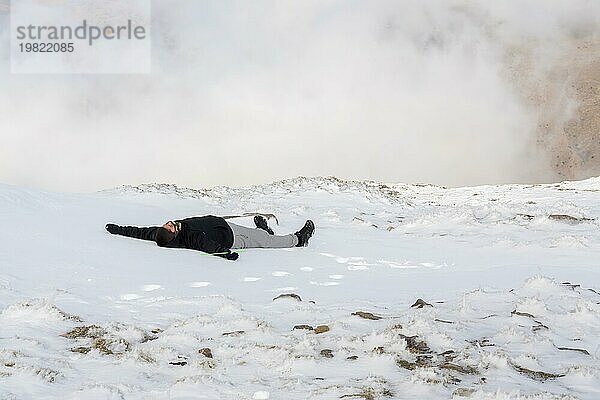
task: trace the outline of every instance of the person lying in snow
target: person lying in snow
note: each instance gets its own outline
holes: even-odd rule
[[[239,255],[230,249],[260,248],[286,248],[307,246],[315,230],[314,222],[307,220],[304,226],[297,232],[279,237],[269,228],[265,218],[258,215],[254,217],[256,228],[248,228],[226,221],[223,217],[210,216],[194,217],[173,221],[169,221],[160,227],[146,227],[120,226],[108,223],[105,227],[109,233],[145,240],[155,241],[159,247],[184,248],[201,251],[235,261]]]

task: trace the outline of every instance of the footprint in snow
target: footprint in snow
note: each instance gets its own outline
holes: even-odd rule
[[[261,279],[260,277],[244,277],[243,280],[245,282],[255,282]]]
[[[343,264],[363,264],[365,259],[364,257],[335,257],[336,262]]]
[[[437,264],[429,262],[414,263],[409,261],[403,262],[399,262],[384,260],[383,259],[378,261],[379,264],[383,264],[396,269],[413,269],[424,268],[437,269],[448,266],[446,263],[441,264]]]
[[[193,288],[198,288],[210,286],[212,284],[209,282],[193,282],[188,285]]]
[[[351,271],[369,270],[369,268],[367,265],[361,264],[348,264],[347,269]]]
[[[129,293],[128,294],[124,294],[120,296],[121,300],[129,301],[132,300],[136,300],[141,298],[143,297],[137,294]]]
[[[266,391],[257,391],[252,395],[252,399],[255,400],[268,400],[270,396],[270,393]]]
[[[274,271],[273,273],[272,271],[272,276],[277,277],[281,277],[286,276],[291,274],[289,272],[281,271]]]
[[[342,264],[347,264],[347,269],[351,271],[368,270],[370,266],[374,266],[375,264],[367,262],[364,257],[343,257],[328,253],[319,253],[322,255],[330,258],[334,258],[337,263]]]
[[[415,263],[406,262],[402,263],[391,261],[381,260],[377,261],[381,264],[382,264],[386,265],[392,268],[399,269],[413,269],[420,268],[420,266],[415,264]]]
[[[271,292],[280,292],[289,291],[293,291],[299,289],[296,287],[287,286],[289,287],[285,287],[277,288],[269,290]]]
[[[314,270],[314,268],[310,267],[301,267],[300,270],[304,272],[310,272]]]
[[[329,275],[329,278],[332,279],[339,280],[344,278],[344,275],[339,275],[335,274],[337,275]]]
[[[320,286],[336,286],[340,285],[340,282],[320,282],[310,281],[309,283],[313,285]]]
[[[143,286],[142,286],[141,290],[147,292],[154,291],[162,288],[162,286],[161,285],[153,284],[148,284]]]
[[[330,253],[319,253],[319,254],[324,256],[327,257],[332,258],[336,258],[337,256]]]

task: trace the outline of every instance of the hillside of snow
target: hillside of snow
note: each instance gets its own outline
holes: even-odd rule
[[[436,186],[345,181],[334,178],[298,178],[240,189],[221,187],[196,190],[161,184],[127,186],[90,194],[59,194],[0,184],[0,399],[450,399],[599,399],[600,391],[600,178],[546,185],[501,185],[449,189]],[[310,217],[317,228],[308,248],[242,251],[236,263],[190,250],[160,248],[153,243],[111,235],[103,229],[106,223],[146,226],[195,215],[240,215],[251,211],[276,215],[268,222],[278,235],[294,232]],[[234,222],[252,227],[252,218],[239,218]]]

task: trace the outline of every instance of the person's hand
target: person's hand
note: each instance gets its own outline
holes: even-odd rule
[[[119,226],[114,224],[107,224],[105,227],[105,228],[108,232],[112,234],[116,234],[118,232]]]

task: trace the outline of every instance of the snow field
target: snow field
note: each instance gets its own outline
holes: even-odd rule
[[[0,399],[381,399],[448,398],[501,399],[600,399],[600,300],[599,247],[600,179],[549,185],[513,185],[450,189],[418,185],[385,185],[373,182],[351,182],[330,178],[300,178],[243,189],[220,188],[195,190],[168,185],[145,185],[83,195],[46,193],[7,186],[0,186],[0,221],[8,228],[0,232],[0,326]],[[191,251],[161,249],[151,243],[113,236],[102,230],[105,223],[149,225],[191,215],[231,215],[257,211],[275,214],[281,224],[269,223],[279,235],[296,230],[308,217],[314,220],[318,229],[308,249],[244,251],[235,263]],[[251,217],[235,222],[251,225]]]

